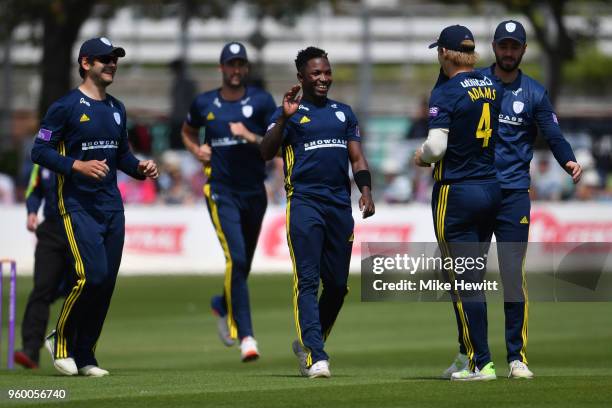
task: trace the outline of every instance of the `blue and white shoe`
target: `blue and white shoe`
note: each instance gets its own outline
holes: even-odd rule
[[[73,358],[69,357],[68,358],[56,359],[54,355],[55,344],[56,338],[56,331],[54,330],[45,338],[45,344],[46,348],[49,352],[53,361],[53,364],[57,371],[64,375],[71,376],[78,374],[78,370],[75,362]]]
[[[450,379],[453,374],[460,371],[467,370],[469,362],[469,360],[466,354],[458,353],[451,365],[444,371],[441,377],[446,379]]]
[[[295,340],[292,344],[292,350],[298,360],[299,368],[299,372],[301,376],[305,377],[309,377],[309,370],[307,366],[307,358],[308,354],[305,348],[301,344],[299,340]]]
[[[212,297],[211,302],[211,308],[213,313],[217,318],[217,332],[220,339],[223,344],[228,347],[235,346],[236,340],[231,337],[230,334],[227,322],[227,311],[222,296],[217,295]]]

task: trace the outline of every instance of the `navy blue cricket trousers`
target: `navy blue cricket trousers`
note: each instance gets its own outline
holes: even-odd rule
[[[495,180],[490,182],[464,182],[452,184],[436,183],[432,193],[432,209],[435,232],[442,256],[454,258],[467,257],[475,259],[486,255],[492,238],[495,221],[501,200],[501,192],[498,182]],[[460,343],[466,348],[462,352],[466,353],[470,362],[470,369],[481,368],[491,361],[491,357],[488,345],[486,299],[483,291],[464,292],[459,290],[452,293],[454,310],[458,323],[458,334]],[[445,271],[450,281],[480,282],[487,269],[479,270],[471,268],[459,274],[452,270]]]
[[[226,263],[223,298],[227,313],[228,326],[231,338],[241,338],[254,335],[251,316],[249,294],[247,281],[267,205],[267,198],[265,189],[262,184],[261,190],[252,192],[237,192],[233,190],[221,188],[207,184],[204,189],[209,213],[225,256]]]
[[[292,196],[287,199],[287,238],[293,265],[293,305],[298,339],[308,352],[307,366],[329,358],[324,349],[324,344],[331,331],[348,292],[347,284],[353,240],[354,222],[350,205],[342,206],[317,200]],[[320,297],[318,297],[320,280],[323,286]]]
[[[527,364],[526,351],[528,332],[528,302],[524,262],[527,250],[531,204],[528,189],[520,190],[502,189],[502,200],[500,210],[497,215],[494,230],[497,244],[500,272],[504,288],[505,300],[504,304],[505,322],[505,336],[508,362],[519,360]]]
[[[123,211],[75,211],[62,216],[63,225],[69,245],[75,284],[64,301],[56,327],[55,358],[74,358],[77,366],[98,365],[95,356],[95,351],[110,303],[121,261],[125,232],[125,220]]]

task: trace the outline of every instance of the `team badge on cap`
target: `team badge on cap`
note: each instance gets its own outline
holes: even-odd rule
[[[513,22],[507,22],[505,26],[507,32],[511,33],[515,31],[516,29],[516,24]]]
[[[229,49],[233,54],[237,54],[240,50],[240,46],[237,44],[235,43],[230,45]]]

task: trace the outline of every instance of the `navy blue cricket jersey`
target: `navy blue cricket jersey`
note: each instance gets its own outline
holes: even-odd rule
[[[288,121],[284,130],[283,153],[287,196],[305,197],[350,207],[350,182],[348,170],[349,160],[348,141],[360,141],[360,137],[357,118],[349,105],[327,99],[325,106],[318,106],[303,100],[298,110]],[[271,127],[282,113],[282,106],[273,115]]]
[[[495,80],[504,89],[501,110],[499,117],[499,137],[495,149],[496,157],[495,161],[501,186],[506,189],[528,189],[530,185],[530,162],[533,156],[533,147],[538,127],[549,145],[554,156],[563,168],[568,161],[576,161],[572,148],[562,135],[556,115],[544,87],[533,79],[519,71],[518,77],[511,84],[503,84],[494,74],[495,63],[490,67],[480,70],[483,74]]]
[[[497,137],[498,118],[501,102],[501,88],[489,77],[475,71],[459,73],[447,81],[437,83],[431,94],[429,104],[429,129],[444,128],[449,129],[447,149],[443,158],[436,163],[433,175],[435,180],[445,183],[451,183],[465,181],[478,181],[493,180],[497,177],[494,162],[494,147]]]
[[[209,183],[214,187],[231,188],[237,191],[253,191],[262,189],[265,176],[265,162],[261,156],[257,145],[233,136],[230,130],[229,122],[241,122],[253,133],[263,136],[272,114],[276,108],[273,98],[269,93],[259,88],[248,86],[242,99],[235,101],[227,101],[222,98],[218,89],[200,94],[194,100],[186,119],[188,125],[195,128],[205,127],[205,143],[212,147],[212,160],[205,170],[208,176]]]
[[[58,205],[60,214],[82,210],[123,211],[123,204],[117,184],[117,168],[135,178],[144,179],[137,171],[139,160],[131,153],[127,138],[125,108],[120,101],[108,94],[105,100],[101,101],[90,98],[76,88],[51,105],[43,119],[31,153],[32,161],[57,173],[58,177]],[[105,160],[110,170],[108,174],[100,181],[82,175],[71,170],[75,160]]]
[[[56,175],[51,171],[34,163],[30,176],[28,187],[25,194],[27,213],[37,213],[44,199],[44,207],[43,211],[45,220],[59,217],[57,205],[57,196]]]

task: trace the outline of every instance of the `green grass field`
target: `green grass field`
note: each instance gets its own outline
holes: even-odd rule
[[[8,401],[7,389],[66,389],[69,400],[54,404],[79,407],[183,407],[187,406],[236,407],[438,407],[442,406],[539,407],[581,407],[610,406],[612,399],[612,316],[610,303],[533,303],[530,312],[529,359],[537,378],[533,380],[508,380],[507,369],[503,339],[502,304],[489,304],[490,343],[499,379],[489,383],[453,383],[436,378],[456,354],[456,333],[452,308],[447,303],[360,303],[359,278],[351,279],[351,292],[327,345],[333,378],[310,380],[297,376],[297,365],[289,346],[295,334],[291,304],[291,278],[287,276],[253,276],[250,283],[254,325],[262,356],[256,363],[240,363],[238,348],[225,348],[217,338],[208,305],[210,296],[221,289],[222,277],[181,276],[177,277],[132,277],[119,280],[97,353],[101,366],[111,371],[111,376],[103,378],[64,377],[56,374],[46,353],[42,351],[42,368],[35,371],[0,369],[0,406],[48,405],[52,402]],[[31,283],[28,277],[19,280],[18,314],[20,319]],[[57,303],[51,317],[54,325],[58,307]],[[6,363],[3,343],[2,365]]]

